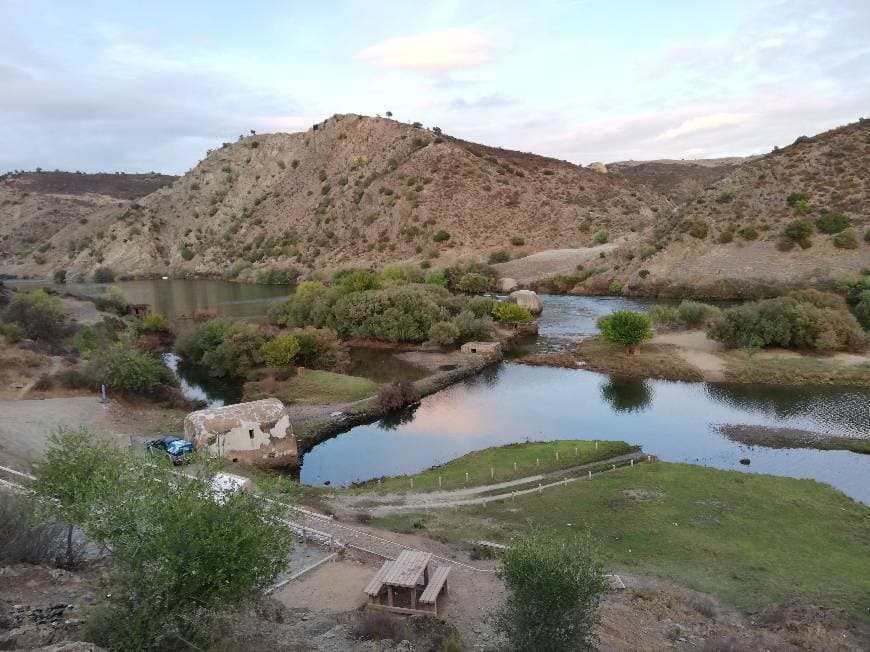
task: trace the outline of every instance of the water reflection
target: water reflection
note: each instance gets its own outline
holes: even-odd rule
[[[645,410],[650,406],[653,398],[653,393],[648,383],[642,379],[632,379],[613,376],[601,387],[601,397],[617,412],[637,412]]]
[[[186,399],[197,401],[203,401],[207,407],[217,407],[239,403],[242,398],[242,383],[234,379],[216,379],[209,376],[197,368],[184,364],[183,360],[173,353],[165,353],[163,357],[164,362],[173,373],[178,381],[180,390]]]
[[[420,404],[414,404],[403,409],[392,412],[384,416],[376,425],[386,431],[395,430],[404,425],[411,423],[414,419],[415,413]]]

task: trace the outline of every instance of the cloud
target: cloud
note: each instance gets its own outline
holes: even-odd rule
[[[478,110],[499,109],[514,105],[517,101],[513,98],[497,93],[492,94],[473,99],[466,99],[462,97],[456,97],[445,104],[447,109],[455,111]]]
[[[486,33],[475,28],[465,27],[436,31],[410,36],[390,38],[375,44],[359,52],[357,57],[374,65],[389,68],[407,69],[428,72],[447,72],[453,70],[481,65],[489,61],[494,45],[494,40]]]
[[[666,141],[701,133],[721,130],[741,125],[751,120],[752,115],[748,113],[715,113],[696,117],[682,121],[678,126],[670,128],[652,139],[655,142]]]

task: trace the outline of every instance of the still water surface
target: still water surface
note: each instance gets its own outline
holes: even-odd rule
[[[529,367],[508,362],[489,369],[486,373],[424,399],[416,411],[374,424],[359,426],[319,445],[305,455],[300,478],[306,484],[342,484],[381,476],[416,472],[481,448],[525,440],[584,439],[619,439],[642,446],[645,451],[668,461],[681,461],[721,468],[815,479],[832,484],[854,498],[870,504],[870,456],[841,451],[749,447],[729,441],[715,430],[715,425],[731,423],[800,428],[844,436],[870,437],[870,391],[816,387],[778,387],[643,380],[625,380],[587,371]],[[541,336],[532,346],[535,350],[555,350],[569,341],[594,333],[596,317],[621,308],[639,308],[648,303],[620,298],[544,297],[545,308],[540,322]],[[741,457],[752,460],[748,468],[739,463]]]

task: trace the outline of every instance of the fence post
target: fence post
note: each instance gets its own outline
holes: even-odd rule
[[[651,457],[649,454],[647,457],[647,461],[650,462],[651,462]]]
[[[539,458],[536,458],[536,466],[540,467],[540,462]]]
[[[559,460],[559,453],[560,452],[556,451],[555,456],[556,461],[558,462]]]
[[[379,478],[378,477],[377,482],[378,488],[382,487],[381,486],[381,479]]]
[[[442,486],[442,478],[439,474],[438,479],[438,484],[440,490]]]
[[[491,479],[494,479],[494,469],[492,466],[490,470],[491,472]]]
[[[614,463],[612,466],[612,470],[616,470],[616,466]]]
[[[466,484],[468,483],[469,479],[469,473],[467,472],[465,472],[465,480]]]
[[[595,441],[595,450],[598,450],[599,445],[598,441]]]
[[[542,485],[539,481],[538,487],[539,491],[539,494],[542,494]]]
[[[412,490],[414,486],[414,481],[412,476],[410,479],[410,486]]]
[[[517,470],[517,464],[516,460],[513,464],[514,472],[518,471]]]
[[[576,458],[579,454],[578,453],[578,447],[575,446],[574,448],[575,456]]]
[[[634,461],[633,457],[630,461],[630,466],[633,467],[634,465]]]
[[[592,472],[590,469],[588,472],[588,479],[591,480],[592,478]]]

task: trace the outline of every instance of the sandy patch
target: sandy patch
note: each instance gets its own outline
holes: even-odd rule
[[[707,338],[705,332],[700,330],[657,333],[652,341],[653,343],[670,344],[677,347],[677,353],[684,361],[700,370],[706,381],[721,381],[725,379],[725,362],[716,354],[724,348],[718,343]]]
[[[366,598],[363,590],[380,565],[344,560],[327,562],[297,579],[292,581],[273,594],[274,598],[289,608],[305,608],[315,610],[338,611],[351,611],[365,604]]]

